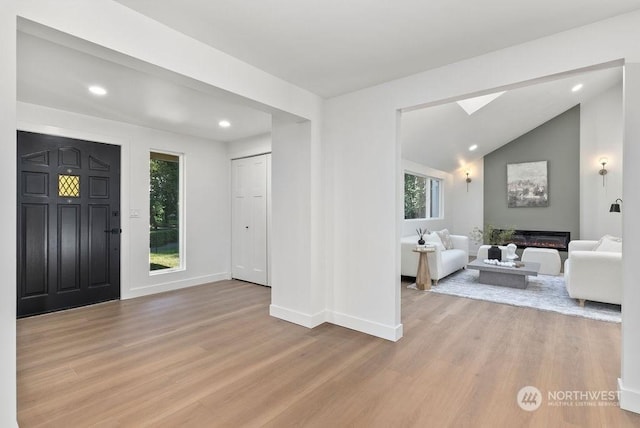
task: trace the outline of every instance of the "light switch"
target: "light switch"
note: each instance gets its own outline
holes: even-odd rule
[[[138,218],[140,217],[140,213],[139,209],[131,209],[130,212],[130,218]]]

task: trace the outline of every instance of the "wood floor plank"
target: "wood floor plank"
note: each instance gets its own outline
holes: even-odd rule
[[[519,407],[515,396],[524,385],[536,386],[546,398],[549,391],[592,391],[615,390],[620,368],[620,325],[403,288],[401,294],[405,337],[396,344],[326,323],[312,330],[269,317],[270,289],[237,281],[223,281],[199,287],[17,320],[18,412],[20,427],[278,427],[291,426],[322,427],[333,426],[376,427],[471,426],[475,427],[552,426],[640,426],[640,416],[609,406],[552,406],[544,400],[540,409],[529,413]]]

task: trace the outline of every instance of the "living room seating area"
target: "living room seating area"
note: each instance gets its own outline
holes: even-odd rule
[[[546,308],[544,301],[549,302],[550,307],[584,307],[587,300],[594,303],[588,307],[590,311],[606,311],[606,305],[622,305],[622,239],[607,234],[599,240],[573,240],[568,243],[568,256],[564,264],[564,272],[560,272],[560,257],[557,250],[532,247],[525,248],[521,257],[524,266],[533,262],[537,264],[536,274],[542,275],[535,282],[533,293],[537,296],[496,297],[496,294],[508,294],[513,292],[506,290],[496,290],[493,283],[478,282],[478,274],[459,271],[469,265],[469,238],[461,235],[449,235],[446,229],[442,231],[429,233],[424,236],[425,245],[432,247],[436,250],[427,254],[428,263],[434,285],[438,285],[438,280],[449,277],[442,282],[444,288],[438,292],[484,299],[479,291],[484,290],[487,300],[503,301],[515,304],[520,300],[529,298],[543,301],[534,304]],[[418,257],[415,251],[418,246],[418,238],[414,235],[401,238],[401,272],[403,276],[415,277],[418,267]],[[478,255],[474,263],[481,262],[489,263],[487,255],[488,245],[481,245],[478,250]],[[507,247],[501,245],[502,262],[511,257],[505,257]],[[575,298],[574,305],[560,302]]]
[[[435,247],[435,252],[428,255],[428,261],[430,274],[432,279],[435,283],[439,280],[463,268],[467,265],[469,258],[469,237],[461,235],[452,235],[445,229],[439,233],[445,237],[444,243],[438,232],[431,232],[423,237],[427,244]],[[416,247],[418,238],[414,235],[410,236],[406,236],[401,239],[401,274],[404,276],[416,276],[418,264],[418,258],[413,251]]]

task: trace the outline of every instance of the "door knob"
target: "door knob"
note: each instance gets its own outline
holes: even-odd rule
[[[113,228],[109,230],[104,230],[105,233],[118,234],[122,233],[122,229],[118,228]]]

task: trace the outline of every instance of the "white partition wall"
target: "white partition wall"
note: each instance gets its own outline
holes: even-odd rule
[[[313,123],[307,121],[300,123],[284,122],[276,118],[273,122],[272,134],[271,185],[272,190],[271,205],[271,223],[272,236],[270,240],[271,255],[270,259],[272,295],[270,315],[308,327],[314,327],[325,321],[325,316],[324,285],[318,266],[318,249],[321,244],[317,239],[315,218],[316,212],[320,209],[318,205],[319,195],[314,182],[314,171],[318,168],[319,158],[311,155],[319,141],[314,135]]]
[[[9,207],[16,207],[16,37],[16,26],[15,5],[14,1],[6,1],[0,8],[0,54],[1,58],[0,79],[0,176],[5,184],[2,194],[3,206],[9,208],[0,210],[0,220],[2,225],[7,225],[3,234],[7,246],[0,258],[0,270],[3,278],[0,284],[0,426],[5,427],[17,426],[16,404],[16,254],[9,249],[15,248],[16,236],[16,228],[11,226],[16,224],[16,210]]]
[[[640,257],[640,224],[637,220],[640,216],[640,194],[637,189],[636,179],[637,167],[640,163],[640,62],[626,64],[624,72],[624,140],[623,203],[622,207],[623,225],[623,280],[622,339],[622,371],[619,386],[621,391],[620,402],[621,408],[640,413],[640,283],[638,279],[637,261]]]
[[[397,206],[398,182],[400,175],[400,147],[397,141],[397,112],[375,90],[373,95],[368,90],[328,100],[325,106],[323,137],[323,154],[326,158],[324,184],[332,183],[326,187],[332,244],[325,256],[331,270],[332,297],[330,303],[333,323],[395,341],[402,337],[402,326],[400,322],[399,293],[400,279],[398,265],[400,247],[399,214]]]

